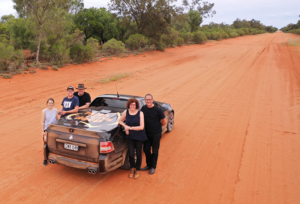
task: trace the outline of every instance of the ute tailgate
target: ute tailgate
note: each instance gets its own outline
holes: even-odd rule
[[[89,131],[70,127],[66,127],[55,125],[50,125],[47,130],[48,134],[47,141],[49,152],[52,153],[57,154],[71,158],[87,161],[94,162],[98,162],[99,156],[99,147],[101,136],[96,132]],[[76,150],[67,149],[65,148],[69,148],[72,146]]]

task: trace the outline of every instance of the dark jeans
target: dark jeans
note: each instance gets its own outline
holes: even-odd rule
[[[129,156],[130,168],[136,168],[136,170],[140,170],[141,166],[142,158],[142,151],[143,141],[134,140],[128,139],[128,148]],[[135,162],[135,154],[136,152],[137,159]]]
[[[161,133],[157,133],[159,134],[147,134],[148,141],[147,139],[144,143],[144,150],[146,157],[146,162],[148,167],[153,168],[155,169],[157,164],[159,149],[160,145]],[[152,154],[151,151],[151,146],[152,148]]]
[[[47,160],[48,158],[49,151],[47,146],[44,140],[44,137],[42,138],[44,143],[44,147],[43,148],[45,149],[44,154],[44,160]],[[47,130],[44,130],[44,132],[47,132]]]

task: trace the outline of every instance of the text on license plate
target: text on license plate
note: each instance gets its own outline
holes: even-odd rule
[[[67,149],[71,150],[78,151],[78,147],[79,146],[75,145],[64,143],[64,148]]]

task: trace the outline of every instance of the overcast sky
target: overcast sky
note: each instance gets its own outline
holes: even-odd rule
[[[213,17],[204,19],[203,24],[207,24],[212,21],[218,23],[224,22],[230,24],[237,18],[249,20],[253,19],[261,21],[264,25],[270,25],[280,28],[290,23],[297,23],[298,20],[300,20],[300,0],[206,0],[211,3],[215,3],[214,9],[218,13]],[[13,8],[13,4],[11,0],[0,0],[0,16],[5,15],[11,14],[16,15],[16,12]],[[107,7],[108,0],[84,0],[85,8],[96,7]],[[177,4],[180,5],[183,0],[178,0]]]

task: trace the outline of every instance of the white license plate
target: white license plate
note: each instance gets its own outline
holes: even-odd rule
[[[67,149],[75,151],[78,151],[78,147],[79,146],[75,145],[64,143],[64,148]]]

